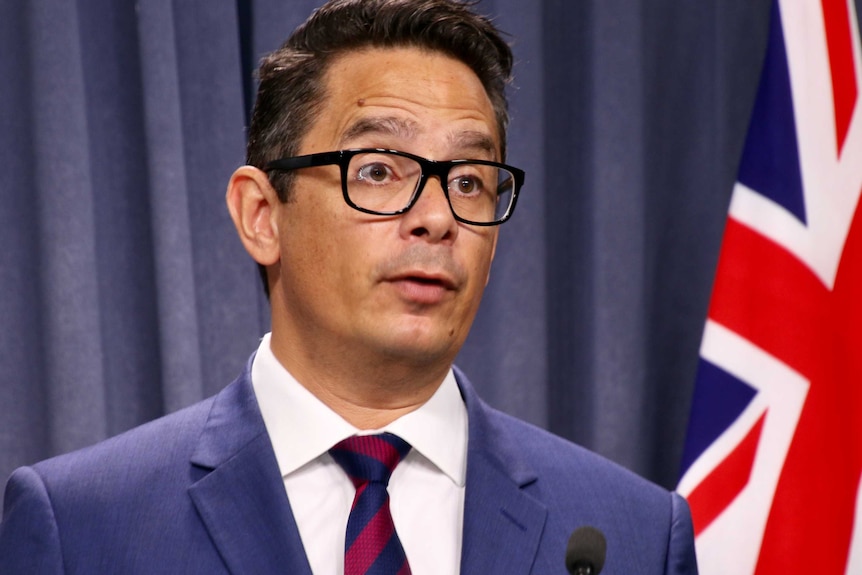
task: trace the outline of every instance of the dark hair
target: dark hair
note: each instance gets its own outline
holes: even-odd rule
[[[333,58],[345,52],[370,47],[416,47],[444,53],[464,62],[478,76],[490,99],[496,116],[504,159],[508,109],[504,86],[510,81],[513,57],[509,47],[491,22],[471,10],[471,4],[450,0],[331,0],[319,8],[288,39],[280,48],[263,59],[259,71],[259,88],[250,126],[247,150],[247,163],[262,169],[270,160],[296,155],[301,142],[325,96],[323,78]],[[273,172],[271,178],[280,199],[286,202],[289,194],[289,173]]]
[[[318,9],[275,51],[262,60],[259,70],[259,86],[248,136],[247,163],[262,169],[270,160],[296,155],[315,115],[325,98],[323,78],[332,59],[346,52],[365,48],[414,47],[443,53],[463,62],[477,75],[489,97],[495,113],[501,144],[501,162],[505,159],[505,147],[508,112],[505,88],[511,78],[513,59],[511,50],[490,20],[472,11],[473,3],[454,0],[331,0]],[[289,200],[292,173],[271,172],[270,179],[282,203]],[[265,268],[259,267],[266,288]]]

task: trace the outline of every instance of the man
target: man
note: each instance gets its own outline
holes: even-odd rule
[[[261,81],[249,138],[249,163],[234,172],[227,189],[227,205],[245,248],[262,267],[271,303],[272,328],[240,377],[216,397],[85,450],[16,471],[7,487],[4,520],[0,529],[0,570],[4,573],[366,573],[564,573],[568,536],[580,525],[594,525],[607,537],[606,575],[696,573],[690,518],[685,501],[578,447],[488,408],[452,364],[470,327],[488,278],[500,224],[511,216],[524,173],[504,164],[507,115],[504,88],[511,71],[512,53],[489,22],[453,0],[334,0],[320,9],[261,65]],[[383,462],[382,477],[360,477],[362,471]]]

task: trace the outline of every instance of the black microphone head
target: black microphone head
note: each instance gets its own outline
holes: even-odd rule
[[[580,572],[592,575],[598,575],[602,569],[605,561],[606,551],[606,541],[602,532],[595,527],[587,526],[581,526],[573,532],[569,539],[566,551],[566,569],[572,574]]]

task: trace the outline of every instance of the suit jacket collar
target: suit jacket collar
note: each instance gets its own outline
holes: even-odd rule
[[[250,377],[251,359],[242,375],[215,397],[208,419],[191,462],[203,476],[190,487],[189,493],[206,528],[230,572],[263,574],[288,573],[312,575],[286,495],[282,478],[254,394]]]
[[[252,388],[250,375],[252,358],[239,378],[215,397],[207,422],[191,461],[200,477],[188,490],[206,528],[229,570],[234,573],[285,573],[311,575],[297,526],[293,518],[273,450]],[[536,480],[536,474],[518,451],[517,443],[499,424],[499,418],[476,394],[468,379],[456,368],[456,379],[468,410],[469,440],[461,567],[461,573],[528,574],[534,562],[547,517],[547,508],[525,491]]]
[[[478,397],[466,376],[456,368],[455,372],[468,412],[469,439],[461,568],[462,573],[526,574],[530,572],[536,557],[547,516],[547,508],[525,490],[537,480],[537,475],[518,450],[517,438],[500,426],[500,417]]]

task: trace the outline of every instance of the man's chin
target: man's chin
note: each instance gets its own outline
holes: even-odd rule
[[[412,364],[423,369],[436,365],[448,367],[454,359],[463,342],[463,338],[457,338],[454,330],[444,330],[431,333],[422,331],[410,330],[400,331],[396,330],[388,333],[380,348],[382,357],[390,361],[402,363],[406,365]]]

